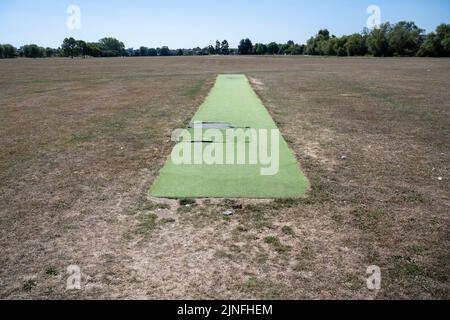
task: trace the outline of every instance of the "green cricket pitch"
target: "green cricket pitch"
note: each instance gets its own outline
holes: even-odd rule
[[[150,195],[159,198],[250,198],[254,199],[297,198],[305,196],[310,186],[309,182],[301,170],[294,155],[281,134],[273,136],[270,132],[278,132],[277,126],[257,95],[254,91],[245,75],[219,75],[214,87],[192,120],[192,123],[209,123],[230,124],[232,129],[184,130],[186,134],[193,134],[193,138],[182,136],[172,152],[187,161],[177,161],[171,156],[160,173],[159,177],[150,189]],[[266,136],[262,135],[249,135],[240,140],[237,134],[250,129],[255,132],[268,132]],[[260,156],[257,162],[250,161],[250,153]],[[238,154],[246,154],[245,159],[238,160]],[[208,160],[203,159],[203,155],[209,156]],[[195,136],[194,131],[201,135]],[[197,158],[200,153],[202,159]]]

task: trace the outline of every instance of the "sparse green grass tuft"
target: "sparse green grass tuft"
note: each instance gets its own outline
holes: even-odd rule
[[[125,126],[125,124],[124,120],[108,120],[103,123],[99,130],[101,134],[107,134],[105,135],[112,134],[113,134],[124,130]]]
[[[51,265],[48,269],[47,267],[46,274],[52,276],[57,276],[59,273],[56,267],[52,266]]]
[[[294,236],[295,236],[295,232],[292,228],[288,226],[284,226],[282,229],[282,231],[285,235]]]
[[[276,252],[281,253],[285,253],[291,249],[289,246],[287,246],[283,245],[278,237],[272,236],[270,236],[263,239],[266,244],[269,244]]]
[[[240,233],[244,233],[249,231],[247,227],[243,225],[239,225],[236,229],[236,231],[238,231]]]
[[[264,241],[266,244],[275,245],[273,246],[278,245],[280,244],[280,241],[278,237],[273,236],[269,236],[264,238]]]
[[[145,214],[142,219],[142,221],[138,226],[136,230],[136,233],[141,234],[148,234],[152,232],[156,229],[158,225],[157,222],[158,216],[155,214]]]
[[[252,297],[256,297],[266,299],[281,299],[289,295],[289,290],[282,285],[278,283],[273,282],[267,279],[260,279],[255,277],[251,277],[240,285],[239,289],[244,292],[251,295]]]
[[[301,251],[301,253],[296,257],[297,263],[298,264],[294,267],[294,271],[300,272],[301,271],[305,271],[310,269],[312,264],[312,261],[314,257],[314,253],[310,247],[304,247]]]
[[[398,195],[394,196],[390,201],[391,203],[400,204],[423,204],[427,202],[427,198],[422,194],[418,192],[412,191],[405,191],[407,192],[403,192]]]
[[[274,205],[280,207],[278,206],[285,207],[293,207],[299,204],[300,202],[300,200],[299,199],[287,198],[285,199],[275,199],[274,201]]]
[[[176,222],[176,220],[172,218],[162,218],[164,219],[160,219],[159,222],[159,223],[163,225],[168,224],[172,224]]]
[[[217,250],[214,255],[214,257],[215,257],[219,259],[232,259],[232,254],[225,252],[227,251],[221,250]]]
[[[191,205],[184,205],[186,206],[181,206],[177,209],[177,213],[179,214],[183,214],[187,213],[192,212],[193,208],[193,206]]]
[[[392,263],[391,266],[391,272],[394,277],[401,277],[405,275],[412,276],[425,276],[427,273],[426,269],[416,261],[417,260],[410,256],[395,256],[391,258]]]
[[[156,203],[143,203],[139,208],[140,211],[153,211],[159,209],[170,209],[170,207],[168,204]]]
[[[29,292],[35,288],[36,286],[37,288],[37,281],[35,280],[26,280],[23,285],[23,290],[27,292]]]
[[[412,262],[405,265],[405,269],[406,273],[411,275],[416,276],[424,275],[425,273],[425,272],[424,268],[416,263],[415,263]]]
[[[372,230],[376,228],[381,220],[387,215],[384,210],[376,208],[377,209],[372,209],[364,207],[360,207],[353,211],[354,219],[355,222],[358,227],[363,230]]]
[[[364,287],[365,285],[364,281],[362,281],[362,279],[357,276],[353,274],[347,274],[345,278],[345,283],[347,287],[351,290],[358,290]]]
[[[72,134],[71,137],[70,142],[75,144],[80,143],[90,142],[94,140],[95,140],[95,136],[86,134]]]
[[[198,96],[202,89],[204,84],[204,81],[198,81],[194,86],[185,91],[184,95],[189,98],[193,98],[197,96]]]

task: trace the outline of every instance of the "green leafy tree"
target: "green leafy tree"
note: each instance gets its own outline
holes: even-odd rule
[[[305,50],[305,53],[309,55],[317,55],[318,53],[317,49],[317,45],[315,37],[312,37],[308,39]]]
[[[211,45],[207,47],[207,54],[212,55],[216,54],[217,50],[216,52],[216,48]]]
[[[17,52],[17,48],[9,44],[5,44],[4,47],[4,52],[5,58],[16,58],[18,56]]]
[[[163,46],[162,49],[161,47],[158,53],[159,56],[169,56],[171,55],[171,51],[170,50],[167,46]]]
[[[334,49],[336,55],[339,56],[347,56],[348,54],[347,48],[348,36],[341,36],[343,37],[339,37],[335,38],[335,42]]]
[[[364,56],[367,52],[367,48],[365,39],[363,35],[356,33],[348,37],[346,44],[346,49],[348,57],[349,56]]]
[[[244,55],[248,55],[252,53],[253,51],[253,45],[250,39],[248,38],[244,39],[243,38],[240,42],[238,49],[239,54]]]
[[[418,51],[417,55],[421,57],[439,57],[441,49],[438,37],[435,33],[429,33],[425,38],[425,40]]]
[[[305,50],[307,54],[312,55],[321,55],[328,54],[325,52],[330,52],[330,45],[328,42],[330,39],[330,32],[326,29],[322,29],[324,30],[319,30],[318,34],[314,37],[311,37],[307,42],[306,48]]]
[[[252,41],[248,38],[246,38],[245,41],[245,46],[247,49],[248,54],[252,53],[253,51],[253,46]]]
[[[36,45],[37,44],[29,44],[31,45],[26,45],[22,47],[23,56],[29,58],[41,58],[45,56],[45,49]]]
[[[289,49],[291,45],[287,43],[285,44],[279,44],[279,49],[278,54],[284,55],[285,54],[289,54]]]
[[[184,54],[184,50],[182,49],[178,49],[176,53],[177,56],[183,56]]]
[[[76,43],[76,50],[80,56],[85,57],[87,54],[88,56],[88,47],[86,42],[82,40],[77,40]]]
[[[322,40],[329,40],[330,38],[330,34],[329,30],[325,29],[321,30],[319,30],[317,37],[319,41]]]
[[[333,43],[330,42],[330,39],[336,37],[330,37],[330,32],[326,29],[322,29],[324,30],[319,30],[318,35],[317,33],[315,41],[316,45],[316,53],[320,55],[334,55]]]
[[[100,57],[102,56],[102,52],[99,44],[97,43],[87,43],[87,55],[93,57]]]
[[[9,44],[5,44],[4,47],[4,54],[5,58],[16,58],[18,56],[17,52],[17,48]]]
[[[439,43],[439,56],[446,57],[450,57],[450,24],[442,24],[437,27],[436,32],[437,40]]]
[[[436,32],[433,32],[424,37],[425,39],[419,50],[417,54],[419,56],[426,57],[424,56],[433,57],[450,57],[450,24],[441,24],[436,28]]]
[[[215,50],[215,54],[221,54],[221,43],[218,39],[216,42]]]
[[[158,51],[154,48],[150,48],[148,51],[148,56],[156,56],[158,55]]]
[[[78,55],[77,48],[77,42],[74,38],[70,37],[71,38],[65,38],[61,47],[62,51],[64,56],[73,58]]]
[[[277,54],[279,53],[280,49],[279,45],[275,42],[272,42],[268,44],[267,49],[267,53],[272,55]]]
[[[295,44],[291,46],[288,51],[290,55],[300,55],[304,54],[304,50],[305,46],[303,45]]]
[[[370,53],[375,56],[378,57],[390,56],[391,52],[389,46],[389,34],[392,29],[391,25],[389,23],[381,24],[379,28],[375,28],[368,34],[367,39],[367,46]]]
[[[113,57],[124,56],[125,54],[125,47],[124,43],[114,38],[110,37],[107,37],[100,40],[99,41],[99,45],[101,49],[102,53],[102,56],[107,57]]]
[[[335,49],[336,39],[332,38],[333,39],[316,39],[316,48],[315,50],[316,54],[321,55],[334,55],[336,54]]]
[[[303,54],[303,47],[295,43],[294,41],[290,40],[286,43],[286,47],[287,47],[284,51],[285,54],[292,55],[298,55]]]
[[[226,55],[230,54],[229,53],[229,44],[227,40],[223,40],[221,44],[221,54]]]
[[[4,57],[4,46],[2,45],[0,45],[0,59],[3,59]]]
[[[403,21],[394,25],[388,36],[389,42],[389,47],[395,55],[400,56],[415,56],[420,48],[422,43],[423,35],[424,30],[420,29],[414,22],[409,22]]]
[[[239,44],[238,46],[238,50],[239,54],[247,54],[247,50],[245,46],[245,39],[242,39]]]
[[[267,52],[267,46],[261,43],[257,43],[256,45],[255,43],[255,54],[260,55],[265,55]]]
[[[143,46],[142,45],[139,49],[139,56],[148,56],[149,50],[147,47]]]
[[[56,52],[57,51],[49,47],[48,46],[45,50],[45,56],[48,58],[55,56]]]
[[[208,47],[204,47],[201,51],[201,55],[205,56],[210,54],[211,51],[215,52],[213,51],[215,51],[214,48],[215,47],[209,46]]]
[[[136,54],[135,50],[132,48],[127,48],[126,51],[126,56],[131,57],[131,56],[135,56]]]

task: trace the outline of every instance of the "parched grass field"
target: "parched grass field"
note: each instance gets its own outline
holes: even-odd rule
[[[411,299],[450,299],[450,59],[407,59],[267,57],[170,57],[166,58],[9,60],[0,60],[0,299],[91,299],[181,298],[232,299],[249,298],[274,299]],[[174,146],[169,137],[173,130],[184,126],[192,117],[220,73],[242,73],[247,75],[281,130],[312,184],[308,199],[259,201],[234,199],[165,201],[149,198],[148,191]],[[366,285],[366,270],[369,265],[378,265],[383,273],[381,291],[369,291]],[[66,291],[67,268],[77,264],[82,270],[81,290]],[[224,218],[223,211],[234,208],[233,217]]]

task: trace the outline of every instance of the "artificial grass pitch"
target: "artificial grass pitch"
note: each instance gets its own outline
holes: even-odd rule
[[[231,148],[229,140],[204,139],[188,141],[180,139],[174,150],[188,150],[193,153],[196,148],[202,148],[207,150],[223,148],[223,152],[211,152],[215,155],[220,154],[224,161],[211,164],[202,162],[198,164],[194,161],[181,164],[174,162],[171,156],[150,190],[152,196],[160,198],[294,198],[304,196],[309,188],[309,182],[300,169],[295,157],[280,133],[276,140],[271,141],[269,133],[267,149],[271,150],[278,142],[279,146],[279,163],[275,174],[263,175],[263,168],[267,169],[270,165],[253,164],[248,161],[244,164],[238,164],[237,161],[227,162],[227,156],[233,157],[242,149],[250,150],[252,139],[237,139]],[[230,124],[234,129],[227,130],[238,130],[238,128],[266,129],[277,129],[277,126],[249,83],[245,75],[220,75],[217,79],[215,85],[195,116],[191,123],[222,123]],[[257,140],[257,151],[261,149],[260,140]],[[200,129],[203,133],[208,130]],[[217,130],[220,134],[224,130]],[[192,128],[185,131],[191,132]]]

